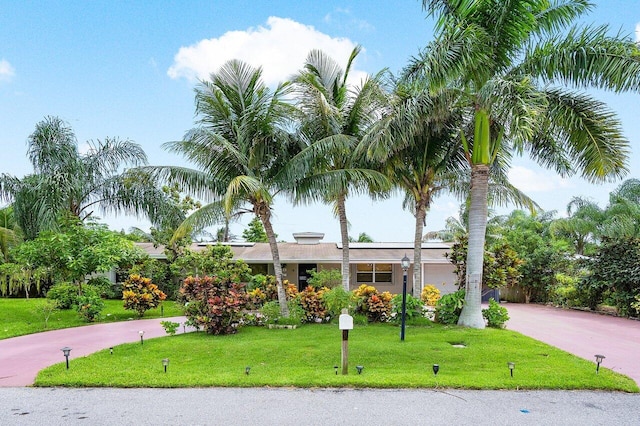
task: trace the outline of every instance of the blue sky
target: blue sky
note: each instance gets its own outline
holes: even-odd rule
[[[26,140],[38,121],[51,114],[70,122],[81,145],[87,140],[115,136],[131,139],[143,146],[152,165],[183,164],[181,159],[160,149],[161,143],[180,139],[194,124],[193,88],[196,82],[234,56],[263,67],[267,82],[281,81],[299,69],[309,49],[322,48],[343,64],[355,44],[365,47],[354,66],[357,73],[374,73],[386,67],[396,72],[432,38],[432,26],[417,0],[398,0],[390,2],[352,1],[233,0],[211,1],[45,1],[23,2],[0,0],[0,172],[22,177],[32,171],[26,156]],[[545,209],[563,211],[573,195],[590,197],[604,207],[609,192],[619,184],[591,185],[578,178],[564,180],[524,159],[516,159],[510,178]],[[353,236],[365,231],[377,241],[409,241],[413,239],[414,218],[401,208],[401,197],[374,203],[364,197],[355,197],[346,204]],[[325,241],[339,241],[338,223],[327,206],[293,207],[284,200],[276,201],[274,226],[281,239],[292,240],[292,232],[309,231],[325,232]],[[613,31],[640,38],[640,0],[611,0],[597,2],[597,7],[583,22],[609,25]],[[637,108],[640,95],[595,93],[619,114],[632,147],[629,177],[640,178],[640,126]],[[448,197],[437,198],[427,219],[427,230],[442,229],[446,217],[457,214],[458,201]],[[147,227],[148,223],[130,217],[103,218],[112,228]],[[249,217],[231,227],[233,233],[240,235]]]

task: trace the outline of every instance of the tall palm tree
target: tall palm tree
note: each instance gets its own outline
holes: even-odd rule
[[[636,238],[640,237],[640,180],[636,179],[628,179],[615,189],[610,195],[609,203],[605,211],[605,219],[602,224],[601,229],[602,234],[611,238]]]
[[[297,146],[287,131],[294,111],[291,105],[284,101],[288,88],[288,84],[281,84],[272,92],[261,80],[262,71],[238,60],[232,60],[210,75],[210,80],[201,82],[195,89],[197,127],[189,131],[183,140],[164,144],[169,151],[181,154],[199,168],[195,169],[171,166],[144,168],[156,177],[179,185],[184,191],[208,202],[185,220],[178,230],[200,229],[229,219],[235,213],[249,212],[255,214],[262,222],[270,245],[277,284],[279,305],[283,316],[288,316],[288,311],[277,242],[272,223],[274,197],[286,187],[280,172],[291,156],[296,152]]]
[[[340,225],[342,248],[342,283],[345,290],[349,290],[349,241],[346,202],[348,196],[357,193],[369,193],[374,196],[384,193],[390,186],[384,175],[371,168],[377,165],[367,164],[363,156],[357,154],[355,149],[369,129],[377,120],[385,99],[380,83],[380,75],[365,79],[360,86],[352,86],[348,81],[353,62],[361,50],[359,46],[354,48],[344,69],[337,62],[320,50],[312,50],[308,55],[303,69],[293,79],[297,105],[301,114],[299,136],[306,146],[290,163],[287,171],[293,176],[304,176],[291,188],[295,202],[321,201],[332,205]]]
[[[484,328],[481,307],[482,258],[487,217],[487,198],[490,169],[499,151],[527,152],[533,159],[565,176],[578,172],[588,181],[597,182],[620,177],[626,172],[628,143],[622,134],[619,120],[606,105],[576,89],[590,87],[620,91],[640,89],[640,57],[637,46],[630,38],[610,37],[606,26],[579,28],[571,24],[593,7],[587,0],[520,0],[516,1],[488,0],[479,1],[423,0],[423,5],[437,20],[436,41],[414,62],[413,73],[426,72],[439,77],[440,83],[455,81],[464,95],[461,105],[469,118],[469,132],[461,131],[460,135],[471,169],[471,195],[465,305],[458,324],[476,328]]]
[[[146,163],[146,155],[140,146],[128,140],[108,138],[103,141],[88,141],[88,150],[85,154],[79,151],[75,136],[68,124],[56,117],[48,117],[39,122],[28,140],[28,155],[35,172],[21,179],[4,174],[0,178],[0,197],[13,201],[16,219],[27,239],[34,239],[41,230],[56,228],[56,219],[65,211],[82,220],[92,217],[96,209],[105,213],[132,213],[138,215],[146,214],[152,222],[159,220],[165,212],[166,198],[160,190],[154,187],[141,175],[128,173],[122,170],[124,166],[136,166]]]
[[[595,202],[581,197],[573,197],[567,206],[567,213],[568,217],[554,220],[550,226],[551,233],[567,240],[571,243],[577,255],[584,255],[590,244],[592,245],[598,242],[601,236],[601,226],[606,217],[605,211],[598,206]]]

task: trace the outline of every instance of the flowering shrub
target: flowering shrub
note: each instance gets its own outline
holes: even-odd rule
[[[387,322],[391,315],[392,306],[391,301],[393,296],[388,292],[379,293],[375,287],[364,284],[354,291],[354,297],[356,300],[356,313],[365,314],[369,322]]]
[[[166,299],[166,294],[159,289],[157,285],[153,284],[150,279],[133,273],[123,284],[123,292],[124,308],[136,311],[139,316],[143,316],[145,311],[159,306],[160,302]]]
[[[312,286],[307,286],[307,288],[298,294],[299,302],[304,311],[304,322],[319,322],[326,321],[328,317],[328,312],[325,304],[322,298],[323,293],[329,289],[325,287],[317,289]]]
[[[437,303],[441,296],[438,288],[431,284],[427,284],[423,289],[421,293],[421,300],[428,306],[436,306]]]
[[[189,319],[189,323],[211,334],[235,334],[242,321],[242,312],[247,303],[247,297],[242,284],[234,283],[216,276],[206,277],[186,277],[179,291],[179,300],[185,303],[185,314]]]

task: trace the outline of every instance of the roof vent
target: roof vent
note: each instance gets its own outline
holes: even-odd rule
[[[297,244],[302,245],[313,245],[318,244],[324,237],[324,233],[310,232],[303,232],[299,233],[293,233],[293,236]]]

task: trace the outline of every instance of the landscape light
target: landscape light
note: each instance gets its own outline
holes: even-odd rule
[[[250,366],[246,366],[245,369],[245,374],[248,375],[250,374],[250,371],[251,367]]]
[[[163,360],[162,358],[162,362],[164,369],[165,374],[167,371],[167,367],[169,364],[169,360],[168,358],[164,358]]]
[[[111,347],[109,348],[110,352],[110,355],[113,355],[113,347]]]
[[[433,364],[432,370],[433,369],[434,376],[438,376],[437,375],[439,371],[439,364]]]
[[[140,338],[141,344],[142,346],[144,343],[144,334],[145,332],[141,330],[142,331],[139,331]]]
[[[356,367],[358,375],[359,374],[361,374],[364,368],[365,367],[361,365],[357,365]]]
[[[606,357],[603,355],[596,354],[595,356],[597,365],[596,370],[596,374],[598,374],[599,373],[599,369],[600,365],[602,362]]]
[[[510,371],[510,376],[513,377],[513,371],[515,367],[515,363],[513,362],[508,362],[507,364]]]
[[[339,369],[338,365],[334,365],[335,374],[338,375],[338,367]]]
[[[68,371],[69,367],[69,355],[72,348],[68,347],[65,347],[61,349],[61,352],[62,350],[66,360],[66,368]]]

